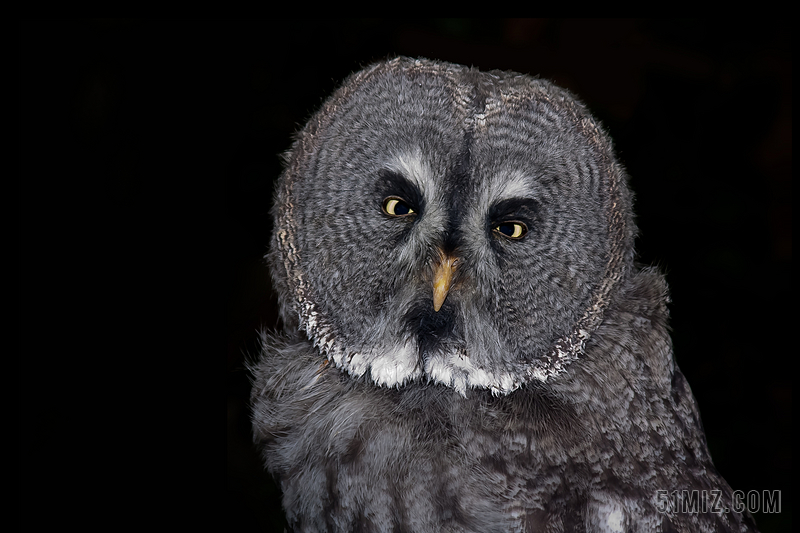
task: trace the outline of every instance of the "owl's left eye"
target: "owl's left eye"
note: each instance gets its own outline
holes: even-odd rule
[[[394,217],[403,217],[415,214],[414,209],[400,197],[390,196],[383,201],[382,208],[385,214]]]
[[[507,221],[495,225],[493,229],[496,232],[510,239],[520,239],[526,235],[528,231],[527,227],[524,223],[517,221]]]

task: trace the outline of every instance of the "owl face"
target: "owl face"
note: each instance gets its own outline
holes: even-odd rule
[[[379,385],[398,386],[419,379],[451,386],[464,394],[468,388],[485,388],[504,394],[533,379],[546,380],[580,355],[584,344],[600,320],[610,292],[630,263],[632,224],[625,218],[630,197],[608,141],[588,114],[569,94],[545,82],[517,74],[483,73],[460,66],[401,58],[356,73],[323,107],[299,135],[278,188],[275,236],[270,257],[286,323],[298,325],[333,363],[355,376],[366,376]]]

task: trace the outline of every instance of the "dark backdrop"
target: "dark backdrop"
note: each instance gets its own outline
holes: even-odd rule
[[[735,490],[782,490],[780,515],[755,514],[762,531],[789,530],[791,518],[791,335],[791,43],[788,24],[781,21],[651,20],[358,20],[197,22],[111,20],[20,23],[20,169],[19,173],[20,311],[20,524],[37,525],[42,493],[71,494],[74,479],[91,479],[95,498],[124,516],[143,500],[195,518],[216,509],[232,531],[281,530],[279,496],[250,446],[244,356],[257,352],[257,329],[277,326],[276,309],[263,256],[269,242],[272,187],[292,135],[345,76],[370,62],[395,55],[421,56],[492,69],[508,69],[548,78],[576,93],[610,131],[636,194],[640,261],[661,266],[669,280],[675,357],[698,399],[714,463]],[[216,460],[220,460],[220,393],[227,397],[227,501],[223,499]],[[152,493],[121,497],[144,475]],[[63,515],[81,520],[82,507],[71,506]]]

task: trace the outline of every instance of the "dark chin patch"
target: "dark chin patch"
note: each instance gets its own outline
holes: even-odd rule
[[[420,301],[410,309],[403,318],[406,332],[417,339],[419,347],[421,360],[425,362],[430,354],[442,350],[445,346],[454,344],[458,336],[457,319],[454,306],[445,301],[438,313],[433,310],[432,301]]]

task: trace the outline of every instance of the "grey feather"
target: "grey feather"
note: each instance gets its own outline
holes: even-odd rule
[[[286,331],[263,337],[263,354],[253,366],[253,428],[267,468],[280,482],[288,522],[299,531],[753,531],[752,517],[729,510],[686,513],[665,509],[659,494],[696,490],[720,495],[720,506],[732,509],[732,490],[712,466],[694,397],[674,361],[668,331],[667,288],[660,273],[634,264],[632,195],[609,138],[577,98],[545,81],[514,73],[484,72],[448,63],[400,58],[376,64],[351,76],[308,122],[287,155],[274,206],[275,230],[269,260]],[[444,271],[450,273],[437,311],[432,288]],[[394,197],[402,211],[386,207]]]

